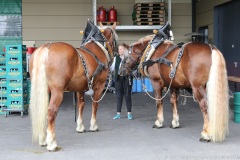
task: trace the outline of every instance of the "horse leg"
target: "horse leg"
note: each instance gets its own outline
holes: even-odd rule
[[[156,100],[157,114],[157,120],[156,120],[154,125],[153,128],[157,128],[158,129],[163,127],[164,118],[163,113],[163,109],[162,100]],[[159,90],[155,90],[155,95],[156,99],[160,99],[162,96],[162,89],[157,89]]]
[[[177,91],[176,89],[172,89],[171,92],[170,102],[171,102],[173,109],[173,118],[171,126],[171,128],[179,128],[179,117],[177,109],[177,100],[178,102],[177,97]]]
[[[212,140],[211,139],[209,128],[209,118],[207,106],[207,96],[206,89],[203,87],[201,87],[197,88],[193,87],[193,93],[195,98],[198,102],[200,107],[200,109],[203,114],[204,123],[203,126],[203,131],[201,132],[201,136],[200,141],[204,141],[208,142]]]
[[[99,83],[94,85],[99,87],[96,89],[94,89],[94,94],[93,99],[94,101],[92,103],[92,114],[90,122],[90,131],[94,132],[98,131],[98,126],[96,124],[96,117],[98,108],[99,102],[95,102],[98,101],[100,96],[101,96],[103,89],[105,85],[105,83]]]
[[[83,112],[85,102],[84,101],[84,93],[80,92],[77,92],[78,109],[78,111],[79,115],[78,113],[77,126],[76,131],[80,133],[81,133],[85,132],[85,128],[83,124],[82,114]]]
[[[55,122],[58,110],[63,98],[63,93],[62,91],[52,90],[51,93],[51,97],[48,109],[48,119],[47,136],[46,140],[47,144],[47,149],[50,151],[58,151],[60,149],[57,145],[57,143],[55,137]]]

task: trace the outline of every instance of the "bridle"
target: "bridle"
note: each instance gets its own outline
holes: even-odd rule
[[[115,56],[116,56],[115,52],[112,50],[116,47],[117,43],[115,35],[115,31],[111,28],[109,27],[105,29],[110,29],[112,39],[112,43],[108,42],[110,41],[108,40],[107,39],[103,34],[104,39],[105,37],[105,42],[107,49],[110,54],[111,58],[110,57],[111,61],[112,61],[114,57]]]
[[[134,66],[135,67],[131,69],[131,68],[125,65],[124,66],[129,72],[133,72],[134,70],[138,68],[139,63],[137,62],[141,59],[140,58],[147,47],[148,45],[148,43],[138,55],[137,58],[134,59],[132,56],[132,52],[133,53],[136,55],[135,51],[134,53],[133,50],[134,45],[130,45],[129,48],[129,52],[128,50],[129,56],[130,57],[128,57],[131,62],[132,62]]]

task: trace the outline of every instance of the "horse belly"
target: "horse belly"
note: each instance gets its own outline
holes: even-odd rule
[[[88,90],[88,86],[87,81],[85,77],[85,76],[80,77],[82,78],[73,78],[68,84],[65,89],[66,91],[70,91],[74,92],[79,91],[83,91]]]

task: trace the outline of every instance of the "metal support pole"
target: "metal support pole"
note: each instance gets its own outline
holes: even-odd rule
[[[96,20],[97,12],[96,14],[97,10],[97,6],[96,8],[97,4],[97,0],[92,0],[92,8],[93,18],[93,22],[96,26],[97,24],[97,18]]]
[[[77,115],[77,93],[75,92],[73,92],[73,104],[75,111],[75,121],[76,123]]]
[[[170,26],[171,24],[171,0],[168,0],[168,19]]]

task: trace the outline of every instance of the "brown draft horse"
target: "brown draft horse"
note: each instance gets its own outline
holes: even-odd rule
[[[155,128],[162,128],[164,120],[162,100],[158,100],[162,97],[162,90],[164,86],[170,87],[171,94],[170,99],[173,109],[173,118],[171,128],[179,128],[179,116],[177,108],[177,98],[178,94],[177,90],[183,88],[191,88],[194,96],[198,103],[203,114],[204,122],[200,140],[210,142],[208,141],[219,142],[224,140],[226,135],[228,132],[229,107],[228,102],[228,85],[226,67],[224,58],[221,52],[215,47],[211,45],[203,43],[192,42],[186,44],[181,47],[177,47],[169,52],[165,57],[167,60],[171,61],[173,66],[176,66],[176,62],[180,51],[183,47],[182,57],[176,69],[175,75],[172,79],[172,83],[169,75],[173,68],[161,63],[155,63],[147,68],[148,74],[155,92],[157,112],[157,119],[154,125]],[[130,51],[125,63],[120,70],[122,75],[128,74],[135,69],[140,62],[143,53],[154,36],[155,35],[151,35],[140,39],[140,40],[127,47]],[[150,59],[155,60],[163,55],[171,47],[175,45],[172,41],[164,40],[155,51]]]
[[[89,33],[88,40],[84,45],[84,47],[77,49],[66,43],[60,42],[44,44],[35,51],[31,57],[30,62],[31,90],[30,112],[32,124],[33,141],[38,141],[40,146],[47,146],[48,151],[56,151],[60,149],[57,145],[55,137],[55,122],[58,110],[63,98],[64,91],[68,91],[77,92],[78,108],[78,115],[76,131],[79,132],[84,132],[85,130],[83,123],[82,115],[84,107],[84,92],[89,89],[88,84],[90,82],[93,90],[92,114],[90,124],[90,131],[97,131],[98,127],[96,123],[96,116],[98,108],[98,101],[103,91],[109,71],[109,67],[113,59],[113,50],[117,37],[115,30],[116,26],[116,23],[109,27],[103,26],[99,29],[103,30],[101,34],[105,45],[101,45],[97,40],[92,38],[94,32]],[[99,65],[99,63],[104,64],[103,68],[99,71],[91,81],[88,80],[88,76],[92,77]],[[49,93],[50,95],[50,102],[49,99]]]

